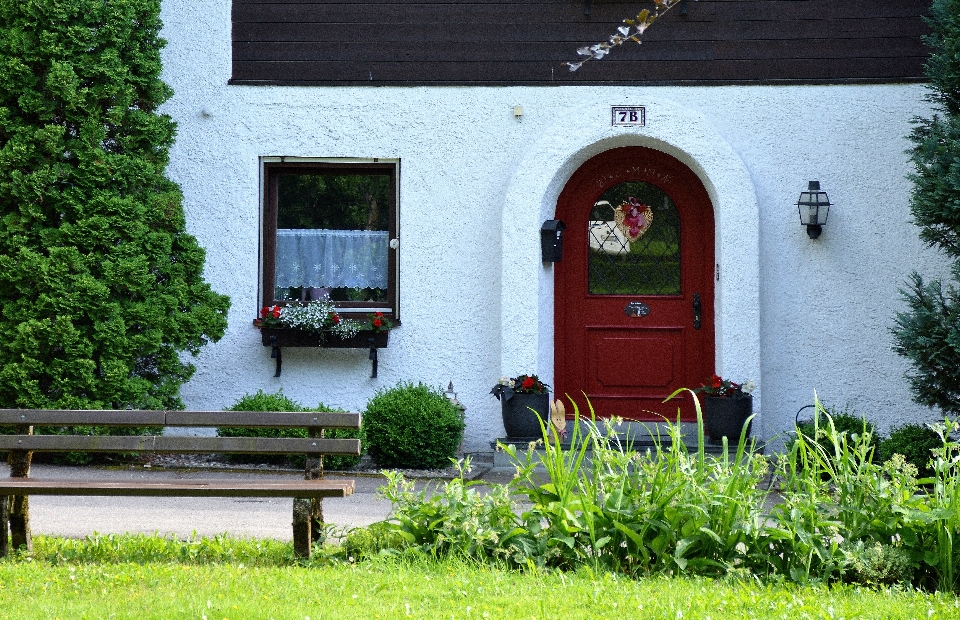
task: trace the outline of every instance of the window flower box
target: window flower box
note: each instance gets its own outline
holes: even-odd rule
[[[368,348],[372,367],[371,378],[377,377],[378,349],[387,347],[389,330],[393,325],[381,312],[375,312],[363,320],[341,318],[331,302],[323,300],[299,304],[267,306],[262,309],[258,318],[252,324],[261,331],[262,345],[272,347],[271,358],[276,360],[276,376],[280,377],[282,366],[282,347],[355,348]]]
[[[261,327],[262,346],[283,347],[310,347],[333,348],[387,348],[389,331],[362,330],[350,337],[343,338],[328,330],[319,332],[290,328],[281,328]]]

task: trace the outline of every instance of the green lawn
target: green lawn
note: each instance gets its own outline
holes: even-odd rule
[[[558,618],[791,618],[960,618],[960,601],[956,597],[897,591],[844,587],[816,588],[690,578],[657,578],[634,580],[611,574],[540,572],[516,573],[458,561],[437,562],[419,558],[375,560],[352,565],[319,560],[305,566],[292,563],[290,546],[270,541],[201,540],[172,543],[152,537],[104,537],[94,544],[39,537],[34,558],[21,557],[0,562],[0,617],[21,620],[32,618],[134,618],[138,620],[178,618],[216,619],[441,618],[553,619]],[[115,562],[124,553],[130,553],[142,563]]]

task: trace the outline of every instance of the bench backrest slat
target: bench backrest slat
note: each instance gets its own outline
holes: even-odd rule
[[[0,437],[0,450],[19,450],[43,452],[80,451],[128,452],[147,451],[154,451],[154,436],[113,436],[65,435],[10,435]]]
[[[0,435],[0,451],[17,450],[40,452],[87,451],[106,452],[160,452],[183,453],[269,454],[299,454],[360,455],[360,439],[228,437],[146,436],[38,435]]]
[[[294,428],[360,428],[362,416],[358,413],[338,412],[301,412],[191,411],[117,410],[34,410],[0,409],[0,425],[94,426],[182,426],[227,427]]]
[[[360,439],[284,438],[242,437],[189,437],[164,436],[156,438],[154,450],[158,452],[172,452],[187,453],[204,452],[237,454],[244,453],[267,454],[315,454],[360,455]]]
[[[173,426],[257,427],[264,428],[304,428],[311,427],[334,428],[360,428],[361,416],[357,413],[335,412],[275,412],[227,411],[222,412],[168,411],[166,415],[166,425]]]
[[[34,410],[0,409],[0,424],[7,425],[17,424],[59,426],[161,426],[165,424],[166,411],[142,410]]]

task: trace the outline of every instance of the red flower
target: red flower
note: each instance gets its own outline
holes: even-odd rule
[[[262,317],[266,317],[270,312],[270,307],[263,307],[260,312],[260,316]]]
[[[333,325],[338,325],[340,321],[340,319],[339,315],[335,312],[329,312],[328,316]]]
[[[531,377],[527,377],[522,383],[522,388],[525,389],[530,389],[534,387],[535,383],[534,379]]]
[[[279,318],[281,313],[281,310],[279,306],[274,306],[272,309],[272,314],[273,318]]]
[[[712,378],[712,386],[714,389],[718,389],[722,387],[722,379],[719,375],[714,374]]]
[[[375,318],[372,322],[373,326],[377,328],[380,328],[383,324],[382,320],[378,318]]]
[[[375,312],[374,316],[377,317],[383,317],[383,313],[381,312]]]

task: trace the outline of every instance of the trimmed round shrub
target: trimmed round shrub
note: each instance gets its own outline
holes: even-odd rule
[[[934,473],[930,465],[932,450],[943,447],[943,441],[937,433],[927,426],[915,423],[909,423],[891,429],[889,437],[881,443],[878,454],[881,462],[889,460],[893,455],[898,453],[904,456],[907,462],[916,466],[920,478],[931,477]]]
[[[255,394],[247,394],[234,403],[227,411],[283,411],[298,412],[302,411],[325,412],[344,411],[341,409],[328,407],[321,403],[315,408],[307,408],[286,396],[280,391],[276,393],[266,393],[260,390]],[[236,427],[218,429],[218,436],[231,437],[307,438],[308,434],[307,429],[280,429]],[[272,459],[268,456],[230,455],[232,460],[242,462],[259,461],[278,462],[288,461],[292,466],[301,467],[305,464],[305,455],[284,455]],[[325,455],[323,458],[324,470],[343,470],[355,466],[360,460],[360,456],[338,455]],[[362,429],[325,429],[324,434],[325,438],[344,438],[361,439],[362,447]]]
[[[420,383],[416,384],[400,382],[396,387],[380,391],[368,402],[363,420],[367,453],[382,467],[415,468],[436,468],[449,466],[461,442],[465,425],[461,411],[448,400],[439,388],[432,388]]]

